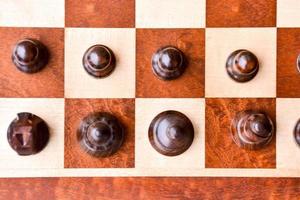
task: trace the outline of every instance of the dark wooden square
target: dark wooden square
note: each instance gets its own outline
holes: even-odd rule
[[[276,27],[276,0],[206,0],[206,23],[207,27]]]
[[[205,164],[206,168],[276,168],[276,140],[275,135],[270,144],[263,149],[252,151],[240,148],[233,142],[230,131],[231,120],[233,119],[237,112],[250,109],[260,110],[268,114],[275,124],[276,118],[276,103],[275,99],[216,99],[208,98],[206,101],[206,118],[205,127],[206,131],[205,140]]]
[[[129,27],[135,27],[135,0],[113,0],[115,1],[107,0],[65,0],[66,14],[66,27],[103,27],[107,28],[114,27],[122,27],[120,28]]]
[[[55,28],[0,28],[0,45],[1,53],[0,66],[1,70],[0,77],[0,97],[64,97],[64,30]],[[20,40],[25,38],[31,38],[39,40],[48,48],[50,55],[49,63],[45,67],[45,68],[38,72],[33,74],[29,74],[19,71],[12,61],[11,57],[14,46]]]
[[[65,168],[129,168],[134,167],[134,145],[135,141],[134,137],[135,125],[135,99],[65,99],[65,143],[64,164]],[[82,150],[76,138],[76,132],[82,119],[83,118],[90,113],[98,111],[108,112],[116,116],[124,126],[126,130],[124,143],[118,151],[111,156],[103,158],[97,158],[90,155]]]
[[[278,29],[277,40],[277,97],[283,97],[287,98],[292,97],[300,97],[300,87],[299,89],[300,81],[300,73],[297,69],[297,58],[300,54],[300,29],[292,28],[284,28]]]
[[[137,97],[149,98],[153,97],[168,98],[184,97],[188,98],[204,97],[204,67],[205,63],[204,59],[205,55],[205,33],[204,29],[137,29],[137,39],[136,62],[136,75],[137,73],[136,82],[136,91]],[[158,49],[168,45],[172,45],[180,49],[186,55],[189,64],[182,76],[177,79],[169,81],[163,81],[156,77],[152,71],[151,60],[153,55]]]

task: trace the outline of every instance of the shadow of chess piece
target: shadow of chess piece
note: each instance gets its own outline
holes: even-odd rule
[[[49,132],[47,124],[39,117],[33,114],[29,113],[18,113],[17,118],[12,121],[8,128],[7,132],[7,136],[8,142],[14,151],[15,150],[19,155],[23,155],[22,156],[35,154],[41,151],[47,145],[49,138]]]
[[[108,113],[102,112],[96,112],[90,114],[84,118],[81,122],[79,127],[77,131],[77,139],[84,150],[91,155],[97,157],[106,157],[116,153],[123,143],[125,131],[123,126],[116,117]]]
[[[157,115],[152,121],[149,127],[148,134],[149,140],[153,148],[160,153],[167,156],[175,156],[181,154],[187,150],[191,145],[193,141],[194,135],[194,129],[191,121],[183,114],[177,111],[166,111]]]
[[[235,143],[239,146],[246,149],[253,150],[260,149],[267,145],[272,139],[275,131],[273,130],[275,129],[272,121],[267,114],[251,110],[247,110],[238,113],[232,121],[231,126],[231,131],[232,137]]]
[[[257,58],[254,54],[247,50],[237,50],[230,54],[226,62],[226,69],[228,74],[231,78],[237,82],[245,82],[249,81],[255,77],[259,69],[259,63]]]

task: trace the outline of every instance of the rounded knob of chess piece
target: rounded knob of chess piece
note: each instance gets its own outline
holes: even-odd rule
[[[98,157],[106,157],[111,155],[115,153],[121,146],[123,142],[124,138],[124,129],[122,125],[115,116],[105,112],[96,112],[90,114],[83,119],[77,132],[77,138],[82,148],[88,153],[93,156]]]
[[[177,78],[182,75],[185,70],[187,66],[187,62],[185,57],[182,51],[175,47],[171,46],[167,46],[157,50],[154,54],[152,58],[152,69],[155,75],[159,78],[163,80],[172,80]]]
[[[259,69],[259,63],[257,57],[251,52],[247,50],[237,50],[232,53],[229,56],[226,62],[226,69],[229,76],[234,80],[238,82],[245,82],[249,81],[255,77]]]
[[[148,134],[149,140],[153,148],[160,153],[167,156],[175,156],[181,154],[187,150],[191,145],[193,141],[194,135],[194,130],[191,120],[183,114],[177,111],[166,111],[159,114],[153,119],[149,127]]]
[[[232,121],[231,126],[231,131],[234,142],[239,146],[246,149],[253,150],[259,149],[263,147],[268,144],[271,140],[273,136],[274,132],[274,126],[272,121],[267,114],[260,112],[251,110],[247,110],[238,113]]]
[[[296,64],[298,72],[300,73],[300,53],[299,56],[297,58],[297,63]]]
[[[294,132],[294,137],[298,145],[300,146],[300,119],[299,119],[295,127]]]
[[[17,118],[12,121],[8,128],[7,132],[7,136],[8,142],[14,151],[15,150],[19,155],[23,155],[22,156],[35,154],[39,152],[47,145],[49,138],[49,130],[47,125],[44,120],[37,116],[31,113],[24,112],[17,114]]]
[[[12,60],[16,67],[21,71],[27,73],[35,73],[39,71],[44,68],[47,64],[49,59],[49,53],[47,49],[40,41],[33,39],[24,39],[19,41],[18,41],[14,48],[12,55]]]
[[[83,59],[83,64],[84,68],[87,72],[89,74],[94,77],[99,78],[103,78],[109,76],[113,71],[115,69],[116,61],[114,54],[111,49],[103,45],[94,45],[89,48],[84,54]]]

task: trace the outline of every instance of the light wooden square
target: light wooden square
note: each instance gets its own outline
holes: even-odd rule
[[[300,148],[295,141],[293,133],[295,126],[297,122],[300,117],[300,99],[290,99],[284,98],[286,99],[277,99],[276,106],[277,111],[276,115],[277,121],[276,144],[277,168],[291,169],[299,169],[300,163]]]
[[[220,28],[208,28],[206,31],[206,55],[205,78],[205,97],[275,97],[276,95],[276,28],[226,28],[228,29]],[[251,81],[244,83],[238,83],[231,79],[228,75],[225,68],[226,61],[229,55],[234,51],[240,49],[247,49],[254,53],[258,58],[260,65],[259,72]]]
[[[0,0],[0,26],[23,27],[64,27],[64,17],[65,7],[64,0],[5,0]]]
[[[152,170],[159,169],[166,170],[165,174],[171,174],[170,170],[175,174],[183,169],[187,170],[190,169],[199,169],[204,168],[204,157],[205,153],[204,142],[204,127],[205,122],[204,118],[205,106],[204,99],[198,99],[136,99],[136,128],[135,143],[136,147],[135,154],[135,167],[140,170],[142,169],[151,173]],[[157,152],[151,145],[148,138],[148,129],[151,122],[156,115],[167,110],[175,110],[183,113],[192,121],[195,133],[194,141],[188,150],[178,156],[172,157],[165,156]],[[161,175],[163,175],[164,171],[161,171]]]
[[[136,0],[136,27],[141,28],[200,28],[205,27],[205,9],[206,1],[204,0]]]
[[[65,32],[65,97],[86,98],[135,98],[135,29],[117,29],[119,28],[111,29],[75,28],[67,28]],[[116,58],[116,67],[112,74],[107,77],[100,79],[95,78],[89,75],[84,69],[82,65],[82,58],[86,50],[91,46],[96,44],[101,44],[108,47],[113,51]]]
[[[277,27],[300,27],[300,11],[299,13],[300,7],[300,1],[298,0],[277,0]]]
[[[28,98],[26,99],[0,99],[0,133],[1,131],[0,140],[0,170],[25,169],[50,169],[63,168],[64,162],[64,99],[34,99]],[[30,112],[44,119],[48,126],[50,131],[50,138],[48,144],[42,151],[37,154],[28,156],[19,156],[10,146],[7,140],[7,129],[10,123],[17,117],[16,114],[22,112]]]

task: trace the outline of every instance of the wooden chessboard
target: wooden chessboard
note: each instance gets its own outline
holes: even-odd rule
[[[0,0],[0,7],[0,140],[0,177],[126,177],[130,176],[207,177],[300,177],[300,149],[294,141],[293,129],[300,116],[300,75],[296,68],[296,60],[300,50],[300,0],[126,0]],[[104,111],[114,113],[125,125],[127,129],[126,139],[120,150],[110,158],[96,158],[89,155],[81,149],[76,139],[76,131],[82,118],[93,111]],[[164,156],[155,151],[148,139],[148,128],[152,119],[159,113],[169,109],[180,111],[189,117],[195,127],[195,137],[192,146],[183,154],[173,157]],[[241,149],[232,141],[230,133],[230,122],[237,112],[246,109],[262,109],[276,122],[276,136],[269,145],[261,150],[253,151]],[[17,112],[33,112],[43,118],[50,127],[50,140],[45,149],[36,155],[28,156],[18,156],[9,146],[6,135],[8,125],[15,117]],[[49,49],[52,58],[46,68],[38,73],[28,75],[17,70],[11,60],[12,49],[17,41],[27,37],[41,40]],[[189,66],[181,78],[171,81],[161,81],[151,72],[151,56],[159,48],[166,45],[173,45],[179,47],[189,59]],[[82,57],[87,48],[95,44],[102,44],[108,46],[114,51],[117,61],[117,67],[112,75],[104,79],[96,79],[88,75],[82,66]],[[232,81],[226,73],[225,64],[228,54],[237,49],[247,49],[253,52],[259,59],[261,67],[256,77],[249,82],[241,84]]]

